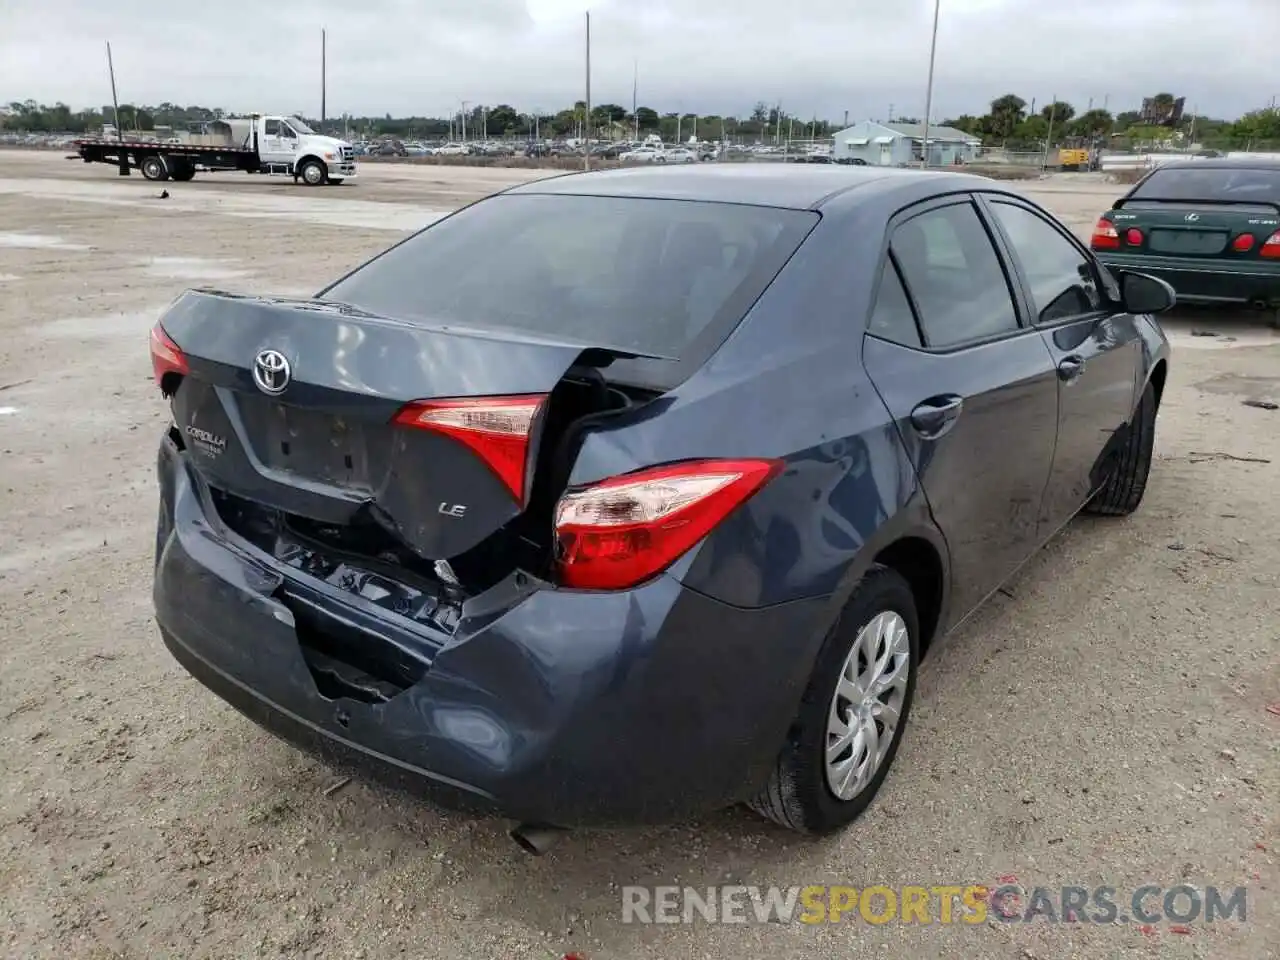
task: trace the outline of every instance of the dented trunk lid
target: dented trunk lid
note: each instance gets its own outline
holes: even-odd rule
[[[213,487],[295,516],[330,524],[375,523],[425,559],[448,559],[468,551],[518,516],[526,505],[479,454],[453,436],[395,423],[396,414],[414,401],[549,394],[573,367],[607,365],[615,359],[656,356],[506,332],[479,332],[373,315],[339,304],[315,300],[245,297],[210,291],[188,291],[160,319],[163,329],[184,353],[190,368],[173,397],[173,414],[197,468]],[[526,491],[530,488],[543,427],[539,417],[533,422],[526,461]],[[255,379],[255,365],[265,362],[265,368]]]

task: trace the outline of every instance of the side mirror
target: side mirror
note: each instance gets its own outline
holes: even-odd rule
[[[1171,285],[1160,279],[1146,274],[1127,271],[1115,271],[1120,287],[1122,304],[1126,312],[1137,314],[1158,314],[1171,309],[1177,302],[1176,292]]]

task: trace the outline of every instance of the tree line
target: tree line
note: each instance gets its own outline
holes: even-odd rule
[[[1069,102],[1053,101],[1039,107],[1014,94],[1007,94],[991,101],[989,113],[981,116],[963,115],[943,123],[979,137],[987,144],[1022,145],[1041,145],[1051,139],[1055,142],[1075,141],[1084,143],[1097,142],[1119,134],[1134,142],[1155,142],[1171,140],[1174,136],[1215,146],[1242,147],[1264,144],[1280,146],[1280,111],[1273,106],[1251,111],[1233,121],[1195,115],[1183,115],[1175,123],[1160,125],[1147,123],[1139,111],[1130,110],[1112,114],[1108,110],[1090,107],[1080,114]],[[1168,113],[1175,99],[1170,93],[1160,93],[1151,99],[1155,114]]]
[[[514,138],[584,136],[622,137],[657,133],[668,141],[697,135],[701,139],[729,138],[740,141],[828,138],[843,125],[828,119],[800,116],[760,101],[746,117],[665,113],[644,105],[633,111],[614,103],[593,105],[589,119],[583,101],[555,112],[523,112],[508,104],[479,105],[449,117],[344,116],[320,122],[314,118],[302,117],[317,130],[354,136],[434,139],[462,137],[464,126],[468,137]],[[1145,125],[1139,111],[1111,112],[1091,106],[1082,112],[1063,100],[1039,105],[1011,93],[992,100],[988,113],[978,116],[965,114],[941,123],[980,137],[989,145],[1038,146],[1047,142],[1100,141],[1117,133],[1141,142],[1168,140],[1175,133],[1214,146],[1247,147],[1270,142],[1280,147],[1280,112],[1274,106],[1256,110],[1234,120],[1185,116],[1173,127]],[[61,102],[50,106],[31,100],[10,103],[0,118],[0,129],[37,133],[92,134],[116,119],[112,106],[78,111]],[[164,102],[157,105],[120,105],[120,125],[129,130],[180,129],[233,114],[221,109]],[[1173,103],[1172,95],[1163,92],[1152,99],[1158,107]],[[897,117],[898,122],[919,122],[915,118]]]

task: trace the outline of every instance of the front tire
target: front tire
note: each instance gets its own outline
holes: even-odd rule
[[[1147,382],[1113,473],[1084,508],[1085,512],[1098,515],[1123,516],[1133,513],[1142,501],[1148,480],[1153,451],[1157,405],[1153,385]]]
[[[327,180],[327,170],[322,162],[312,159],[304,162],[298,170],[298,175],[306,185],[313,187],[323,185]]]
[[[870,569],[825,639],[790,733],[765,788],[749,805],[758,813],[794,831],[816,834],[832,833],[850,824],[870,805],[884,781],[898,751],[913,699],[919,652],[919,624],[913,594],[905,579],[892,569],[877,564]]]

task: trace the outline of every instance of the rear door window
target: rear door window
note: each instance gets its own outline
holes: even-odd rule
[[[1172,169],[1158,169],[1136,187],[1128,199],[1135,200],[1209,201],[1250,203],[1255,202],[1280,203],[1280,165],[1273,168],[1196,167]]]
[[[1097,312],[1103,305],[1092,263],[1060,231],[1040,216],[1021,206],[1001,201],[991,201],[991,209],[1007,235],[1030,288],[1038,324],[1049,324]]]
[[[922,343],[913,311],[892,258],[886,258],[868,328],[869,333],[882,339],[905,346],[920,348]]]
[[[927,347],[947,348],[1012,332],[1019,328],[1017,312],[1005,272],[990,236],[973,203],[964,202],[928,210],[898,225],[891,236],[891,248],[918,314]]]

